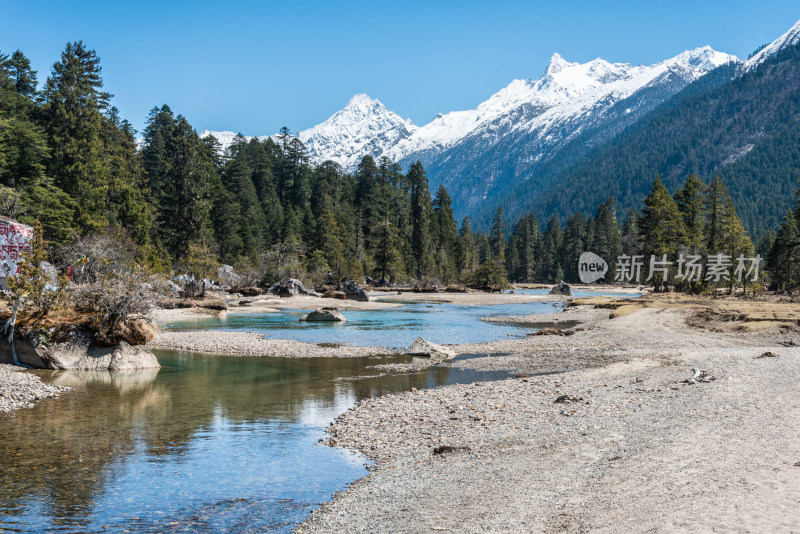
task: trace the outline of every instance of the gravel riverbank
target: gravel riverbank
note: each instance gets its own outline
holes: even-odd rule
[[[522,374],[551,370],[559,358],[568,369],[573,357],[580,362],[576,370],[565,373],[524,377],[486,384],[457,385],[366,400],[339,417],[329,429],[328,444],[358,450],[376,461],[370,474],[312,514],[298,532],[698,532],[800,532],[800,351],[797,331],[756,335],[701,330],[687,326],[688,311],[643,309],[610,321],[607,312],[586,311],[585,329],[571,336],[537,336],[482,345],[483,352],[505,351],[512,355],[474,358],[455,363],[473,368],[507,368]],[[692,380],[695,367],[707,371],[708,381]],[[458,346],[460,352],[478,347]]]
[[[375,346],[357,346],[321,343],[310,343],[279,339],[268,339],[262,334],[251,332],[208,330],[197,331],[159,332],[154,340],[146,345],[152,349],[168,349],[201,352],[232,356],[260,356],[305,358],[314,357],[358,357],[394,353],[392,349]]]
[[[38,376],[30,373],[19,367],[0,363],[0,413],[9,412],[21,408],[31,407],[41,399],[56,397],[62,392],[69,390],[69,387],[47,384],[43,383]]]

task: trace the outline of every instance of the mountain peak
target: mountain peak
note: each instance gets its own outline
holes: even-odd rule
[[[575,64],[566,61],[559,53],[555,52],[552,56],[545,71],[545,75],[550,74],[555,74]]]
[[[744,63],[744,71],[748,71],[753,69],[773,55],[788,47],[796,45],[800,42],[800,20],[785,33],[777,39],[759,51]]]
[[[353,96],[348,102],[345,107],[373,106],[377,104],[382,105],[378,100],[370,97],[364,93],[358,93]]]
[[[710,71],[719,66],[732,62],[741,63],[738,57],[733,55],[717,51],[707,45],[686,51],[667,61],[669,63],[679,64],[704,71]]]

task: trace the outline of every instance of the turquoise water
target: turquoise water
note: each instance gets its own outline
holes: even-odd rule
[[[162,369],[133,372],[37,372],[44,380],[77,388],[58,399],[46,399],[33,408],[0,415],[0,532],[136,532],[289,532],[307,517],[309,511],[354,480],[366,475],[365,458],[318,444],[328,423],[361,399],[410,389],[506,378],[506,372],[480,372],[437,366],[411,373],[381,373],[370,366],[410,361],[406,356],[376,356],[368,358],[308,359],[225,357],[174,351],[156,351]],[[558,305],[538,303],[475,307],[419,303],[381,311],[345,313],[349,321],[342,325],[300,323],[300,310],[260,315],[229,315],[227,319],[175,324],[174,329],[218,328],[259,331],[278,339],[406,347],[418,336],[440,343],[478,342],[523,335],[536,327],[483,322],[480,317],[558,312]]]
[[[482,317],[495,316],[517,316],[541,313],[553,313],[561,310],[561,303],[540,303],[508,304],[489,306],[461,306],[450,304],[413,303],[394,308],[371,311],[341,311],[348,321],[341,323],[314,323],[302,322],[298,319],[309,312],[305,310],[284,310],[280,312],[263,314],[229,313],[225,319],[209,318],[196,321],[185,321],[168,324],[167,328],[174,330],[196,330],[203,329],[242,330],[263,333],[270,338],[295,340],[309,342],[341,343],[366,346],[409,347],[418,336],[439,344],[476,343],[504,339],[510,336],[521,336],[533,330],[531,325],[480,321]]]
[[[325,359],[229,358],[158,350],[162,369],[130,373],[39,372],[45,380],[77,387],[76,391],[0,418],[0,532],[288,532],[305,518],[309,511],[354,480],[366,474],[364,458],[317,443],[329,422],[362,398],[447,384],[504,378],[507,373],[469,371],[438,367],[412,373],[382,375],[369,365],[408,360],[402,357]]]

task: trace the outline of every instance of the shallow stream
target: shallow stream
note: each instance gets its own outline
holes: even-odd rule
[[[36,407],[0,415],[0,532],[290,532],[311,510],[366,473],[364,458],[319,444],[326,426],[360,399],[427,387],[506,378],[506,372],[481,372],[436,366],[410,373],[384,373],[371,367],[380,364],[409,362],[410,356],[300,359],[214,356],[174,351],[156,351],[162,369],[125,373],[36,371],[44,380],[77,388],[57,399],[42,400]],[[482,342],[523,335],[536,326],[485,322],[480,317],[557,312],[561,308],[542,303],[474,307],[419,303],[380,311],[345,311],[348,321],[342,325],[300,323],[300,310],[257,315],[230,315],[224,320],[209,319],[170,326],[176,330],[205,328],[259,331],[276,338],[317,342],[406,347],[418,336],[440,343]]]

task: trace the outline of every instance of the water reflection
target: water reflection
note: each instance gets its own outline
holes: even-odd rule
[[[135,373],[40,372],[44,380],[79,388],[59,399],[45,400],[36,407],[0,416],[0,531],[38,532],[58,529],[72,532],[107,531],[289,531],[310,509],[364,473],[363,461],[341,450],[315,445],[329,421],[362,398],[408,389],[502,377],[505,373],[485,373],[437,367],[414,373],[382,375],[366,366],[408,360],[397,357],[320,359],[227,358],[159,350],[161,369]]]
[[[505,304],[486,306],[465,306],[439,303],[438,304],[418,303],[405,304],[400,307],[381,310],[348,310],[343,312],[347,320],[343,323],[319,323],[298,321],[300,317],[307,314],[307,310],[282,310],[277,313],[251,314],[239,314],[232,312],[223,318],[211,317],[190,321],[184,321],[167,324],[167,328],[175,331],[214,329],[252,331],[267,334],[269,337],[319,343],[344,343],[354,345],[381,346],[400,348],[410,346],[417,337],[422,337],[430,341],[443,344],[487,342],[525,334],[528,326],[510,323],[485,322],[480,319],[490,316],[515,316],[558,312],[563,303],[546,303],[538,302]]]

